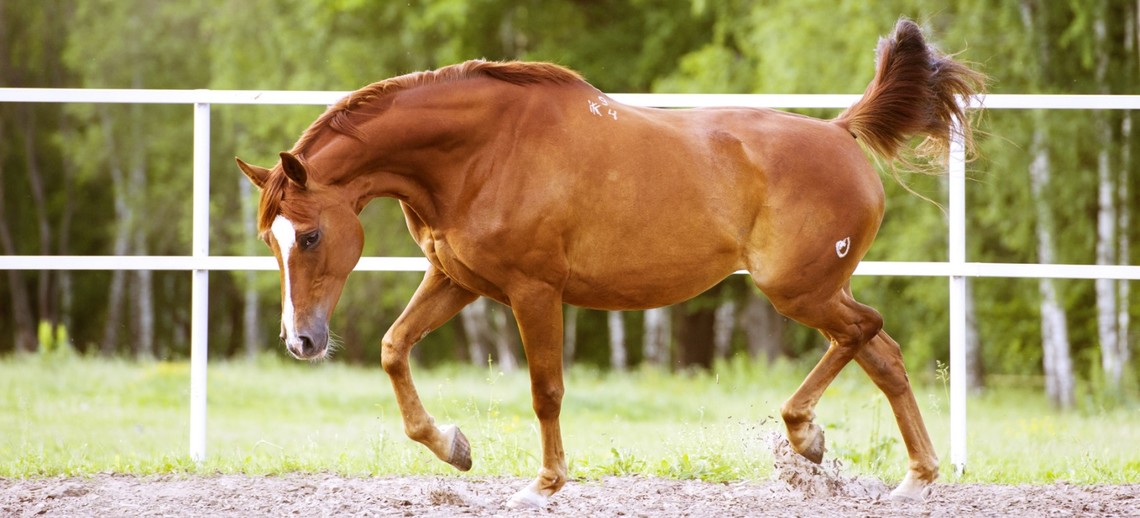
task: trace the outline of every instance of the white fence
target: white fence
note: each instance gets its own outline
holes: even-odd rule
[[[209,252],[210,106],[216,104],[289,105],[330,105],[348,92],[165,90],[63,89],[0,88],[0,102],[162,104],[192,104],[194,121],[193,156],[193,225],[192,254],[188,256],[0,256],[0,270],[175,270],[192,272],[192,304],[190,407],[191,411],[189,455],[198,462],[206,456],[206,404],[208,271],[277,270],[273,257],[212,256]],[[958,474],[964,471],[966,460],[965,277],[1005,277],[1140,280],[1140,266],[1062,265],[965,262],[965,156],[960,142],[951,147],[949,171],[949,256],[946,262],[862,262],[855,275],[948,277],[950,286],[950,390],[951,462]],[[614,99],[628,104],[662,107],[740,106],[782,108],[845,108],[857,100],[859,95],[614,94]],[[1140,110],[1140,96],[1070,95],[990,95],[971,100],[972,106],[983,106],[987,109],[1021,109]],[[356,269],[366,271],[423,271],[428,264],[424,258],[398,257],[363,257]]]

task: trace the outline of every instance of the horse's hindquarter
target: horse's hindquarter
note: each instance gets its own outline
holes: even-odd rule
[[[769,110],[739,109],[703,110],[629,110],[630,127],[609,123],[622,121],[595,120],[586,142],[604,142],[608,153],[590,153],[580,148],[577,155],[591,157],[592,165],[577,172],[583,180],[574,208],[579,211],[568,255],[571,272],[565,295],[568,301],[594,307],[616,299],[625,307],[645,307],[679,302],[705,290],[733,271],[746,268],[756,273],[761,286],[779,290],[783,280],[815,275],[813,284],[821,287],[844,282],[871,244],[882,214],[882,183],[860,148],[847,133],[828,122]]]

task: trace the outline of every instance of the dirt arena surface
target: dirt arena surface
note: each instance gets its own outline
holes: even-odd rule
[[[1006,486],[982,484],[936,484],[925,503],[894,502],[879,495],[808,494],[780,480],[726,484],[633,477],[608,478],[594,481],[573,481],[543,510],[511,511],[501,505],[525,482],[521,479],[475,479],[454,477],[348,478],[325,474],[301,474],[267,477],[238,475],[138,477],[103,473],[90,478],[0,479],[0,516],[212,516],[240,517],[259,516],[362,516],[407,517],[573,516],[580,518],[600,516],[654,517],[661,516],[722,517],[778,516],[782,517],[897,516],[1035,516],[1140,516],[1140,486],[1081,486],[1062,484],[1035,486]]]
[[[924,502],[902,502],[889,499],[889,488],[878,479],[847,475],[841,464],[831,459],[818,466],[796,454],[783,436],[775,432],[766,437],[773,457],[772,480],[718,483],[638,477],[610,477],[599,480],[571,481],[544,509],[516,510],[505,508],[505,502],[529,481],[517,478],[417,477],[350,478],[331,474],[291,474],[279,476],[222,475],[212,476],[172,475],[141,477],[104,473],[89,477],[25,479],[0,479],[0,517],[58,516],[95,517],[201,516],[220,517],[294,516],[463,517],[523,516],[578,517],[796,517],[899,516],[948,517],[976,516],[997,517],[1140,516],[1140,484],[1080,486],[1060,483],[1034,486],[1008,486],[985,484],[934,484]]]

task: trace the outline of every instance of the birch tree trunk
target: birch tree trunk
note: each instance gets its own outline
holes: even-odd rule
[[[1042,322],[1043,360],[1047,394],[1052,403],[1062,409],[1070,409],[1074,402],[1074,383],[1065,309],[1059,303],[1054,279],[1044,278],[1038,280],[1041,298],[1040,307]],[[1055,263],[1053,238],[1054,226],[1049,206],[1044,201],[1044,195],[1050,182],[1051,168],[1043,127],[1039,123],[1034,131],[1032,150],[1034,157],[1030,167],[1031,186],[1035,198],[1037,215],[1036,230],[1038,245],[1038,260],[1044,264]]]
[[[487,304],[494,327],[494,342],[497,354],[497,358],[501,371],[507,373],[513,372],[518,369],[519,362],[516,353],[518,343],[516,329],[507,315],[508,311],[501,306],[493,304]]]
[[[564,366],[568,367],[573,363],[577,342],[577,324],[579,308],[571,305],[565,305],[563,325],[564,336],[563,349],[563,358]]]
[[[116,223],[111,255],[122,256],[128,253],[130,242],[130,230],[133,214],[128,201],[123,169],[116,152],[112,151],[108,155],[108,162],[114,200],[113,204],[116,217]],[[122,319],[122,310],[126,279],[126,271],[117,270],[112,273],[112,278],[108,291],[107,311],[101,348],[103,355],[110,356],[115,353],[119,344],[119,330]],[[105,145],[108,149],[115,150],[114,130],[111,116],[104,105],[100,105],[99,110]]]
[[[607,311],[607,325],[609,333],[610,355],[610,362],[611,368],[618,371],[625,370],[628,365],[628,357],[625,340],[625,326],[622,312],[618,311]]]
[[[244,349],[246,358],[252,360],[257,356],[262,347],[263,340],[260,319],[259,294],[256,283],[258,273],[250,271],[246,271],[243,276],[244,283],[243,322]],[[244,250],[247,255],[254,255],[257,241],[256,218],[257,207],[252,198],[252,185],[243,175],[235,175],[235,180],[238,184],[241,211],[243,215],[241,219],[244,237]]]
[[[9,299],[11,303],[14,326],[12,338],[16,352],[29,352],[34,351],[37,343],[36,326],[24,278],[21,270],[7,270]],[[3,167],[4,160],[0,160],[0,251],[7,255],[14,255],[18,253],[8,224],[9,220],[6,213],[5,192],[5,171]],[[0,142],[4,137],[4,126],[0,123]]]
[[[24,145],[24,155],[30,195],[35,209],[35,217],[38,234],[38,253],[42,255],[51,255],[51,226],[49,222],[43,175],[39,162],[36,146],[37,121],[31,105],[21,104]],[[51,285],[52,270],[42,270],[37,273],[37,286],[36,295],[38,319],[42,321],[46,320],[54,325],[55,320],[51,305]]]
[[[154,360],[157,356],[155,346],[155,327],[153,285],[153,272],[149,270],[140,270],[133,273],[133,333],[132,342],[137,360]],[[146,151],[140,144],[145,141],[136,128],[133,139],[132,165],[129,177],[130,192],[128,192],[130,205],[144,208],[147,189],[147,170]],[[134,244],[133,253],[137,255],[148,255],[147,232],[141,223],[142,219],[136,219],[132,217],[130,223]],[[137,120],[141,115],[136,105],[132,110],[132,119]],[[137,124],[131,124],[135,129]]]
[[[471,363],[477,366],[486,365],[490,357],[489,338],[491,334],[485,313],[486,299],[480,297],[460,311],[460,321],[467,339],[468,357]]]
[[[518,369],[516,330],[507,317],[507,311],[491,303],[484,297],[480,297],[460,311],[460,317],[467,339],[469,360],[475,365],[484,365],[490,360],[496,362],[500,371],[508,373]]]
[[[976,319],[975,302],[972,286],[972,279],[968,277],[965,280],[965,314],[966,324],[964,341],[965,345],[967,390],[975,394],[982,392],[985,387],[985,371]]]
[[[730,299],[725,299],[716,309],[714,315],[713,342],[714,349],[713,353],[715,358],[725,359],[729,356],[731,345],[732,336],[736,328],[737,317],[736,304],[734,300]]]
[[[647,364],[666,368],[670,362],[671,337],[671,313],[669,308],[664,307],[645,310],[644,315],[643,358]]]
[[[1127,219],[1120,214],[1128,204],[1127,195],[1128,169],[1124,169],[1129,142],[1124,134],[1130,131],[1130,119],[1123,119],[1120,127],[1122,140],[1115,139],[1113,119],[1117,114],[1102,111],[1097,114],[1097,125],[1101,135],[1097,161],[1098,189],[1098,203],[1096,261],[1098,265],[1128,264],[1122,261],[1127,252]],[[1125,366],[1129,358],[1127,339],[1127,281],[1112,279],[1096,279],[1095,284],[1097,315],[1097,327],[1102,366],[1108,390],[1115,392],[1120,390]],[[1106,13],[1101,9],[1094,23],[1094,35],[1097,51],[1095,76],[1101,94],[1113,93],[1107,76],[1112,50],[1108,37]],[[1118,156],[1112,151],[1118,141],[1122,153]]]
[[[748,351],[750,358],[755,359],[763,356],[768,363],[774,362],[781,352],[783,335],[787,324],[785,317],[779,314],[768,301],[753,291],[748,295],[741,317],[743,327],[748,343]]]
[[[1120,176],[1120,182],[1117,189],[1118,197],[1119,236],[1118,245],[1118,264],[1131,264],[1130,243],[1129,236],[1130,208],[1129,195],[1132,189],[1130,172],[1134,168],[1130,147],[1132,136],[1132,112],[1125,112],[1121,125],[1122,145]],[[1117,319],[1119,360],[1123,370],[1131,363],[1131,340],[1129,335],[1130,323],[1130,285],[1128,281],[1120,280],[1117,285]],[[1136,11],[1140,14],[1140,5]],[[1120,386],[1119,377],[1116,386]],[[1136,25],[1132,25],[1134,32]]]

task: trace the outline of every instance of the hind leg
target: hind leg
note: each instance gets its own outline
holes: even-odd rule
[[[909,468],[905,479],[892,493],[892,499],[922,500],[927,488],[938,477],[938,460],[910,385],[899,346],[885,331],[880,331],[868,344],[858,350],[854,359],[888,398],[908,452]]]
[[[799,295],[793,298],[770,298],[778,311],[789,317],[819,330],[830,342],[828,349],[797,390],[781,407],[781,414],[786,426],[789,440],[794,450],[815,463],[821,462],[824,452],[824,438],[822,429],[814,423],[814,409],[823,393],[838,374],[856,355],[865,344],[881,330],[882,318],[875,310],[855,301],[846,286],[829,296],[823,297],[810,293]]]

